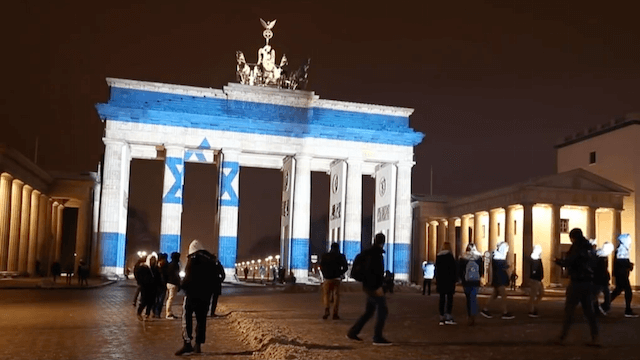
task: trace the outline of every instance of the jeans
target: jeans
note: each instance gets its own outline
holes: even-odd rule
[[[166,287],[162,287],[157,290],[155,303],[154,308],[154,314],[158,317],[160,317],[162,308],[164,304],[166,297],[167,289]]]
[[[444,315],[450,316],[452,311],[453,303],[453,292],[448,292],[446,293],[440,293],[439,304],[439,311],[441,316],[446,316]],[[446,304],[446,308],[445,310],[445,306]]]
[[[630,311],[631,307],[632,293],[628,277],[616,277],[615,280],[616,284],[615,288],[611,294],[611,302],[619,295],[624,291],[625,293],[625,299],[626,311]]]
[[[166,317],[170,317],[173,314],[172,310],[173,300],[178,291],[178,286],[173,284],[167,284],[167,298],[165,307],[166,309]]]
[[[466,298],[466,304],[468,316],[472,317],[477,315],[478,311],[477,295],[480,287],[472,286],[465,286],[464,291]]]
[[[388,310],[386,302],[386,297],[383,295],[378,296],[374,291],[369,291],[365,291],[367,295],[365,312],[356,322],[349,331],[349,334],[354,335],[358,335],[366,323],[373,315],[377,307],[377,317],[374,329],[374,341],[383,339],[382,333],[387,315],[388,315]]]
[[[488,310],[489,306],[496,300],[498,296],[500,296],[502,301],[502,308],[503,314],[509,312],[507,311],[506,296],[506,291],[505,286],[500,286],[496,287],[494,286],[493,292],[491,296],[485,305],[484,309]]]
[[[422,295],[425,295],[425,289],[426,289],[429,296],[430,296],[431,292],[431,285],[432,279],[426,279],[426,277],[423,281],[423,288]]]
[[[184,342],[190,342],[193,338],[192,334],[193,328],[193,313],[195,313],[196,321],[196,343],[201,344],[205,342],[206,328],[206,319],[209,308],[209,299],[205,300],[185,296],[183,304],[182,327],[182,334]]]
[[[332,301],[333,303],[333,314],[338,315],[340,295],[340,287],[341,279],[327,279],[322,283],[323,300],[324,306],[326,311],[328,311]]]
[[[572,323],[573,315],[576,307],[580,302],[584,314],[589,324],[592,338],[593,339],[598,336],[598,328],[596,318],[593,307],[593,285],[589,282],[571,282],[567,288],[566,293],[564,321],[561,336],[562,339],[566,338],[570,327]]]

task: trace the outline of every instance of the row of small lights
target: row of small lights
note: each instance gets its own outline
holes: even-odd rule
[[[257,270],[262,262],[262,259],[258,259],[256,260],[246,261],[238,263],[234,263],[236,268],[240,268],[249,267],[250,270]],[[264,262],[268,264],[272,262],[275,259],[278,263],[281,255],[275,255],[275,257],[273,256],[268,256],[268,257],[264,259]],[[277,265],[272,264],[271,267],[275,267]]]

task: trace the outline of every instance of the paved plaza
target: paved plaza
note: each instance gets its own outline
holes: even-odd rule
[[[511,298],[510,309],[516,316],[515,320],[487,319],[479,317],[476,326],[469,327],[464,316],[464,295],[456,294],[453,314],[459,325],[438,326],[437,295],[425,296],[405,288],[387,297],[390,312],[384,335],[394,343],[389,347],[376,347],[371,345],[372,321],[361,332],[362,344],[345,339],[346,332],[364,309],[364,297],[355,284],[345,287],[341,300],[340,320],[321,320],[322,308],[319,292],[311,287],[225,286],[220,302],[219,313],[223,315],[208,322],[207,342],[203,347],[203,354],[189,356],[201,359],[556,359],[633,359],[639,356],[640,319],[623,318],[623,299],[616,300],[611,316],[599,319],[603,348],[586,347],[588,328],[579,308],[576,313],[576,321],[565,346],[552,345],[552,341],[559,333],[562,319],[563,297],[550,297],[544,300],[540,308],[541,318],[535,319],[528,318],[525,298]],[[179,320],[155,319],[144,323],[136,320],[132,299],[135,289],[133,281],[120,281],[109,285],[88,289],[0,289],[0,359],[175,359],[174,353],[181,345]],[[633,304],[638,305],[638,294]],[[175,309],[180,314],[179,303]]]

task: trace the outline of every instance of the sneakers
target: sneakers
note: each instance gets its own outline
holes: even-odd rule
[[[516,317],[510,313],[507,312],[507,313],[502,314],[501,319],[506,320],[514,319]]]
[[[190,342],[185,342],[182,348],[178,350],[175,354],[176,356],[180,356],[185,354],[192,353],[194,350]]]
[[[457,325],[457,323],[451,318],[446,320],[445,319],[445,324],[448,325]]]
[[[490,318],[489,319],[493,318],[493,317],[489,311],[487,310],[483,310],[479,313],[486,318]]]
[[[385,338],[380,338],[378,339],[374,339],[373,341],[373,345],[378,346],[389,346],[393,344]]]
[[[194,349],[194,353],[201,353],[201,345],[200,343],[196,343]]]
[[[351,333],[347,333],[346,336],[349,339],[355,341],[361,342],[363,340],[360,338],[356,335]]]
[[[539,316],[536,310],[535,310],[531,312],[529,312],[528,316],[532,318],[538,318]]]
[[[628,318],[637,318],[639,315],[634,312],[630,309],[628,309],[627,311],[626,309],[624,316]]]
[[[166,318],[167,319],[178,319],[178,317],[173,314],[169,314],[171,315],[167,315]]]
[[[604,310],[602,306],[602,305],[599,304],[597,309],[601,315],[606,316],[608,315],[607,311]]]
[[[445,325],[445,321],[444,320],[440,320],[439,323],[440,327],[441,326]]]

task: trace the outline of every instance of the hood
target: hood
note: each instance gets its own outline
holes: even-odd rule
[[[425,268],[427,266],[428,262],[427,261],[423,261],[422,264],[422,268]]]
[[[614,248],[613,244],[612,244],[609,242],[605,242],[602,247],[596,251],[596,255],[599,257],[607,257],[613,252]]]
[[[151,259],[154,258],[155,258],[157,264],[157,257],[158,257],[156,252],[152,252],[147,258],[145,262],[145,265],[150,268],[151,268]]]
[[[451,252],[450,250],[441,250],[438,254],[437,252],[437,256],[443,255],[448,253],[452,253]]]
[[[188,255],[191,255],[198,251],[203,250],[205,250],[204,246],[196,239],[192,241],[189,246],[189,250]]]
[[[542,249],[540,245],[535,245],[531,254],[531,258],[534,260],[539,260],[540,258],[542,253]]]
[[[508,244],[505,242],[501,242],[497,245],[497,249],[496,249],[493,254],[493,258],[496,260],[506,260],[507,255],[509,248]]]
[[[175,262],[178,262],[180,259],[180,253],[177,252],[173,252],[171,255],[171,260]]]
[[[468,252],[463,253],[461,257],[466,260],[475,260],[481,257],[482,256],[472,251],[466,251]]]
[[[618,242],[618,245],[616,253],[616,258],[621,259],[628,259],[629,257],[629,248],[631,240],[630,235],[628,234],[622,234],[617,237]]]

